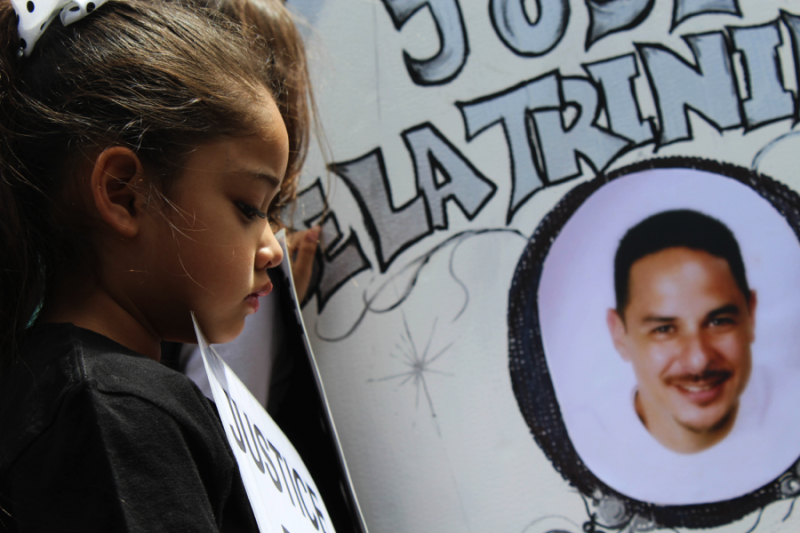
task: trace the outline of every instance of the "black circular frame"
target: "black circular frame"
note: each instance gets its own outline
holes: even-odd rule
[[[584,524],[584,531],[594,531],[598,528],[613,529],[650,530],[660,528],[711,528],[731,523],[778,500],[797,498],[800,494],[800,461],[772,482],[745,495],[731,500],[706,504],[663,506],[633,499],[617,492],[595,476],[581,460],[569,438],[551,380],[545,356],[540,326],[537,297],[544,262],[552,244],[568,220],[593,193],[614,179],[651,169],[687,168],[708,171],[744,184],[768,201],[785,219],[800,242],[800,196],[788,187],[772,179],[742,167],[699,158],[672,157],[649,160],[630,165],[577,186],[565,195],[542,220],[529,240],[516,268],[509,295],[508,321],[509,329],[509,364],[513,390],[522,414],[533,436],[557,471],[587,499],[594,504],[595,512],[586,507],[590,520]]]

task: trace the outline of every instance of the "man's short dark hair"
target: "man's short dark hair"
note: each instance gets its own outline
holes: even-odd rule
[[[736,284],[747,300],[750,295],[750,290],[747,282],[745,268],[738,243],[730,229],[717,219],[693,210],[671,210],[652,215],[627,231],[620,243],[615,256],[614,267],[614,277],[617,313],[624,319],[624,311],[629,302],[629,286],[630,270],[635,262],[649,255],[671,248],[681,247],[704,252],[726,260]]]

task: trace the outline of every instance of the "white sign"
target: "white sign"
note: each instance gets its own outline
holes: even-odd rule
[[[196,334],[211,388],[225,431],[234,453],[259,528],[262,533],[272,533],[335,532],[315,484],[298,453],[287,438],[245,386],[208,343],[197,322],[193,318]]]
[[[288,0],[313,26],[308,42],[320,121],[327,135],[306,161],[294,224],[321,227],[318,280],[310,283],[303,317],[367,525],[380,533],[496,532],[501,533],[681,531],[704,529],[722,533],[800,532],[800,439],[792,433],[800,424],[800,410],[794,394],[800,384],[799,272],[800,152],[800,3],[796,0],[313,0]],[[635,344],[620,326],[628,294],[622,291],[629,268],[614,268],[623,235],[648,235],[656,223],[676,220],[669,211],[696,211],[679,220],[717,219],[733,235],[743,266],[728,288],[745,303],[758,301],[738,324],[737,365],[709,365],[701,371],[657,374],[655,342]],[[734,385],[720,399],[718,416],[663,435],[635,400],[647,396],[647,379],[662,397],[693,398],[705,408],[722,383]],[[671,409],[677,421],[703,410]],[[682,397],[674,377],[691,378]],[[668,441],[678,435],[688,438],[683,449]],[[678,317],[678,311],[641,316]]]

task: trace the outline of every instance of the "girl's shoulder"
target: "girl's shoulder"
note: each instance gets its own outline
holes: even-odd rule
[[[72,418],[89,419],[100,426],[119,421],[119,415],[108,416],[109,409],[125,411],[124,415],[135,421],[130,431],[139,431],[145,422],[162,418],[190,432],[218,439],[222,431],[211,404],[188,378],[101,335],[69,324],[44,324],[37,327],[24,347],[20,361],[0,378],[0,435],[0,476],[26,448],[44,432],[57,425],[59,419]]]
[[[98,334],[65,323],[41,327],[26,346],[20,364],[0,379],[0,504],[20,529],[87,531],[227,531],[256,531],[255,524],[233,454],[212,405],[186,377],[156,362],[135,353]],[[0,516],[0,531],[5,524]]]

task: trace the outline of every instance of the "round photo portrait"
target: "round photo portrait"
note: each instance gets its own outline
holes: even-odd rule
[[[670,158],[645,161],[583,184],[569,192],[535,230],[517,267],[509,298],[509,346],[512,383],[520,409],[534,437],[557,469],[586,496],[611,495],[623,506],[622,514],[645,516],[666,527],[708,527],[727,523],[780,498],[797,497],[795,466],[800,455],[800,243],[798,239],[800,197],[785,186],[743,168],[698,159]]]

